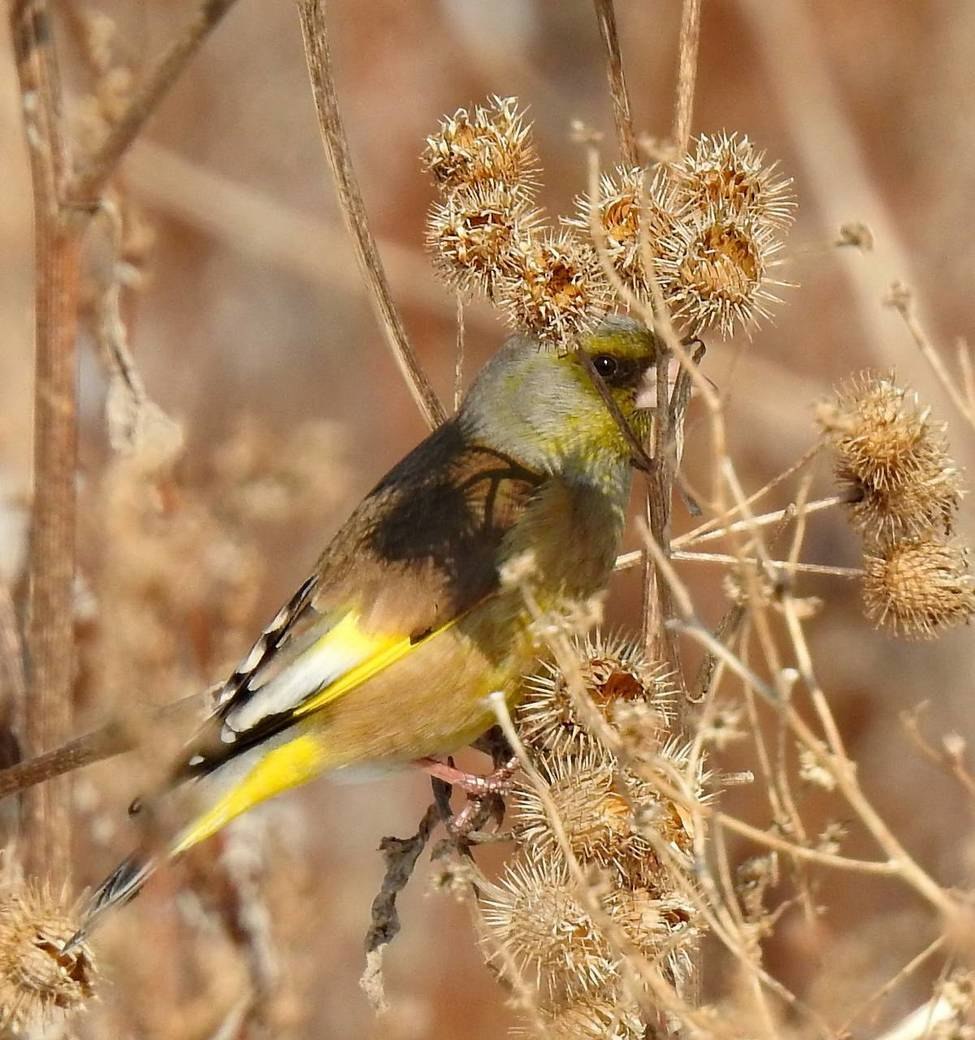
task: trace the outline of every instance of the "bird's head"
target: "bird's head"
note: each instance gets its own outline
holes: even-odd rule
[[[621,468],[627,469],[635,453],[592,376],[597,372],[619,416],[642,442],[649,432],[651,395],[649,391],[657,354],[656,339],[646,327],[632,319],[619,316],[605,319],[593,332],[581,338],[578,350],[559,353],[526,336],[513,336],[478,376],[464,400],[460,422],[476,436],[531,467],[586,479],[596,476],[616,479]]]

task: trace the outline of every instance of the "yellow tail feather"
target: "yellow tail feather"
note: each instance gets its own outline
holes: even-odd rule
[[[232,820],[256,805],[289,789],[302,785],[322,773],[326,767],[327,757],[320,741],[306,733],[265,754],[252,768],[242,780],[221,796],[213,806],[196,819],[180,834],[171,850],[173,857],[180,854],[219,831]]]

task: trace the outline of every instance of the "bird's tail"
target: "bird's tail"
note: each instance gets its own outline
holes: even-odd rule
[[[156,858],[149,854],[136,852],[127,857],[102,883],[90,897],[84,910],[79,928],[65,945],[62,952],[66,953],[88,939],[93,929],[108,911],[115,907],[123,905],[135,897],[156,868]]]

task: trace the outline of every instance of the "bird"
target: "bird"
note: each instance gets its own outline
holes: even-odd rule
[[[475,378],[457,410],[383,477],[334,535],[309,576],[265,629],[214,697],[212,713],[181,751],[160,791],[138,802],[168,833],[143,842],[91,894],[78,931],[65,949],[86,939],[98,919],[135,896],[160,862],[180,856],[259,803],[326,773],[384,770],[418,762],[440,776],[449,765],[439,758],[472,742],[496,721],[488,695],[501,690],[512,707],[518,700],[521,679],[541,654],[522,588],[503,578],[507,565],[529,559],[535,609],[554,611],[604,591],[621,543],[635,459],[633,448],[648,437],[658,340],[645,326],[625,316],[609,316],[568,350],[544,346],[528,334],[513,334]]]

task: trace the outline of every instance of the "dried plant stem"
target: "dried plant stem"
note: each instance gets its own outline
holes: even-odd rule
[[[17,0],[9,6],[33,189],[36,285],[35,322],[34,485],[29,561],[30,593],[27,627],[30,687],[23,712],[26,742],[35,751],[62,745],[70,732],[72,683],[74,670],[72,601],[75,561],[76,341],[80,244],[87,222],[118,161],[204,38],[234,0],[206,0],[199,8],[196,18],[163,55],[89,164],[75,176],[63,129],[61,93],[51,19],[46,0]],[[60,784],[48,784],[25,799],[25,871],[49,875],[67,874],[70,839],[66,793]]]
[[[62,188],[70,165],[62,135],[59,77],[51,39],[49,13],[43,0],[23,0],[11,6],[10,13],[28,149],[33,195],[35,267],[35,367],[33,499],[29,552],[30,594],[27,625],[29,689],[23,711],[26,745],[35,750],[60,744],[70,732],[72,679],[74,670],[72,598],[75,562],[76,339],[79,247],[79,227],[62,205]],[[58,785],[49,785],[25,799],[25,873],[67,876],[70,836],[66,792]]]
[[[862,569],[856,568],[805,563],[797,563],[793,564],[789,561],[769,560],[768,564],[777,569],[792,570],[798,572],[837,576],[848,578],[860,578],[863,573]],[[671,559],[689,562],[706,562],[723,564],[758,563],[756,559],[748,557],[743,558],[729,554],[703,553],[684,551],[674,551],[671,555]],[[639,552],[626,555],[640,557]],[[617,562],[617,568],[622,569]]]
[[[761,830],[725,813],[715,813],[714,818],[720,825],[744,837],[793,857],[833,868],[883,876],[898,876],[898,866],[890,861],[879,860],[875,861],[854,859],[799,845],[781,838],[770,832]]]
[[[393,304],[384,269],[369,227],[339,110],[330,60],[324,0],[297,0],[307,64],[317,111],[322,142],[332,170],[341,211],[354,246],[358,263],[395,360],[419,409],[431,429],[445,421],[446,414],[429,381],[420,367],[399,316]]]
[[[721,528],[702,531],[702,527],[672,539],[672,554],[674,559],[711,559],[724,562],[749,562],[749,557],[735,556],[725,561],[721,555],[685,551],[680,547],[723,538],[730,534],[770,525],[793,519],[798,514],[794,504],[782,509],[753,517],[750,521],[742,520]],[[847,496],[841,495],[818,500],[808,504],[803,511],[803,515],[808,515],[831,508],[848,501]],[[628,569],[639,565],[645,556],[641,549],[618,555],[615,565],[616,570]],[[855,576],[854,569],[839,567],[821,572],[816,564],[797,564],[797,570],[815,568],[815,572],[832,573],[842,576]],[[789,566],[788,561],[768,561],[774,565]]]
[[[465,312],[463,295],[459,290],[456,294],[456,321],[457,325],[454,382],[453,407],[455,413],[459,411],[463,396],[464,390],[465,331]]]
[[[148,716],[151,726],[128,725],[124,720],[115,720],[98,729],[6,769],[0,770],[0,799],[4,798],[90,764],[135,749],[139,743],[139,734],[151,729],[158,737],[160,725],[181,725],[184,720],[195,720],[202,712],[206,702],[206,694],[194,693],[173,703],[152,711]]]
[[[777,523],[787,518],[791,519],[795,514],[795,506],[791,505],[782,509],[758,515],[748,520],[740,520],[719,528],[706,530],[699,528],[674,539],[672,547],[676,548],[722,538],[732,533],[736,533]],[[806,515],[833,508],[851,500],[848,494],[841,494],[814,501],[807,504],[804,511]]]
[[[886,300],[901,317],[908,332],[923,357],[955,406],[971,426],[975,427],[975,403],[970,400],[968,395],[959,389],[959,380],[950,374],[940,353],[931,340],[917,315],[912,292],[901,283],[895,283]],[[965,373],[963,368],[963,386]]]
[[[818,441],[809,448],[793,463],[780,472],[761,487],[747,497],[746,504],[750,506],[760,499],[811,462],[816,458],[822,449],[823,441]],[[712,530],[723,522],[727,522],[728,517],[713,517],[687,534],[683,538],[697,538],[702,534]],[[735,514],[738,510],[731,508],[731,515]]]
[[[680,35],[677,88],[672,136],[679,153],[686,152],[690,136],[698,58],[701,15],[701,0],[684,0],[683,4]]]
[[[639,165],[631,114],[629,97],[624,74],[613,0],[594,0],[598,24],[606,55],[607,71],[621,161],[628,167]]]
[[[927,874],[900,843],[860,789],[851,764],[843,757],[828,752],[813,731],[791,704],[750,669],[697,620],[689,594],[667,557],[648,534],[646,541],[658,569],[674,591],[674,598],[683,620],[670,622],[671,626],[692,638],[708,651],[727,663],[731,670],[782,715],[783,722],[833,777],[839,790],[896,869],[897,875],[949,919],[964,912],[961,904]]]
[[[901,712],[899,717],[906,733],[921,753],[958,782],[970,798],[975,799],[975,778],[963,759],[965,749],[964,744],[954,748],[946,737],[943,741],[941,748],[933,744],[922,734],[920,726],[920,715],[928,707],[927,702],[923,702],[912,710]]]
[[[858,1019],[872,1006],[882,1000],[902,981],[914,972],[932,956],[944,948],[947,942],[947,936],[941,935],[936,938],[907,963],[891,978],[871,994],[839,1028],[836,1032],[838,1036],[849,1035],[852,1024]]]
[[[207,37],[233,5],[236,0],[202,0],[194,16],[170,44],[135,90],[126,107],[96,152],[76,174],[67,188],[67,197],[81,205],[96,202],[117,167],[119,161]]]

